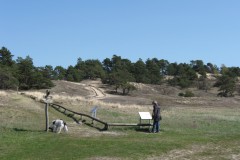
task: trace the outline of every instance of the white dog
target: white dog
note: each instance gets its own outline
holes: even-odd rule
[[[58,119],[53,121],[52,122],[49,128],[50,129],[54,132],[56,133],[60,133],[62,129],[66,132],[68,132],[68,128],[66,124],[66,122],[62,121],[64,120]]]

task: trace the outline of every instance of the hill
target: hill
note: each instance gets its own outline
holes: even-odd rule
[[[222,98],[216,96],[217,89],[212,89],[207,93],[191,88],[196,97],[179,97],[178,93],[184,91],[177,88],[170,87],[163,85],[159,85],[134,84],[138,89],[127,96],[108,94],[114,89],[109,86],[103,84],[99,81],[88,81],[90,80],[79,83],[75,83],[63,81],[52,81],[56,85],[51,90],[51,95],[54,102],[75,111],[91,115],[90,111],[94,106],[98,106],[97,118],[109,123],[112,122],[135,123],[139,123],[138,111],[145,111],[152,112],[152,107],[151,103],[154,98],[160,102],[162,109],[161,134],[152,134],[148,132],[148,128],[128,127],[112,127],[107,131],[100,131],[101,125],[95,122],[93,123],[88,119],[83,119],[75,114],[81,123],[77,123],[66,113],[65,115],[50,107],[49,112],[50,121],[59,118],[64,119],[67,123],[69,127],[69,132],[57,135],[50,132],[48,133],[44,132],[45,127],[44,104],[39,102],[45,94],[45,90],[35,90],[24,92],[25,96],[12,91],[0,91],[0,139],[1,159],[70,159],[111,159],[215,159],[240,159],[240,151],[240,126],[239,128],[240,116],[239,107],[240,97]],[[53,154],[57,150],[57,154]]]
[[[213,88],[207,92],[200,90],[196,88],[191,88],[183,90],[176,87],[172,87],[164,84],[162,85],[154,85],[138,83],[132,83],[137,89],[129,95],[114,94],[110,94],[115,89],[108,85],[102,84],[100,80],[92,81],[94,80],[86,80],[79,83],[70,82],[64,81],[54,81],[55,86],[51,90],[53,95],[58,95],[74,97],[80,97],[87,100],[91,101],[96,100],[100,102],[109,103],[115,103],[123,105],[132,105],[149,106],[153,100],[157,100],[164,108],[168,107],[187,106],[197,106],[201,107],[205,106],[210,107],[227,107],[229,106],[234,107],[238,107],[240,100],[240,96],[236,95],[235,97],[224,98],[218,97],[217,98],[218,88]],[[195,97],[182,97],[178,96],[179,93],[187,91],[185,90],[189,90],[194,93]],[[45,90],[42,90],[42,93],[45,93]]]

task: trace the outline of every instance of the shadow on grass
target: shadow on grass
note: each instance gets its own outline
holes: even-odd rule
[[[42,130],[29,130],[21,128],[13,128],[12,130],[16,132],[46,132]]]
[[[76,114],[72,113],[67,113],[65,109],[64,111],[59,108],[51,106],[53,107],[51,108],[53,108],[57,111],[63,114],[72,119],[78,124],[81,122],[82,123],[83,123],[88,126],[99,130],[99,131],[103,131],[106,130],[106,127],[101,128],[95,125],[93,124],[95,123],[87,123],[86,120],[82,119],[82,115],[81,118],[76,118],[74,115]]]
[[[140,128],[138,127],[134,129],[136,130],[134,131],[146,133],[150,133],[151,129],[149,128]]]
[[[152,133],[152,128],[139,128],[139,127],[135,129],[137,132],[148,133]],[[164,129],[160,129],[160,132],[164,132]]]
[[[101,128],[95,125],[93,124],[95,123],[87,123],[86,121],[84,122],[83,123],[88,126],[96,129],[100,131],[105,131],[107,130],[103,127],[101,127]]]
[[[120,131],[131,131],[132,133],[132,131],[145,133],[149,133],[149,129],[147,128],[139,128],[139,126],[111,126],[109,130]]]

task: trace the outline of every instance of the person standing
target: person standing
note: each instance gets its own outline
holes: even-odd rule
[[[152,102],[153,108],[153,114],[152,112],[153,123],[152,132],[154,133],[158,133],[160,130],[160,107],[157,102],[158,101],[154,101]]]

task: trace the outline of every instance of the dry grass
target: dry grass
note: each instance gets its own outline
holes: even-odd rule
[[[8,91],[5,92],[1,92],[0,97],[0,117],[1,125],[2,127],[11,128],[25,129],[30,128],[36,130],[36,129],[43,128],[43,125],[39,124],[37,119],[43,117],[43,107],[39,104],[34,101],[33,101],[28,98],[23,97],[15,92]]]
[[[0,96],[6,96],[7,95],[6,91],[0,91]]]
[[[149,108],[151,106],[141,105],[132,104],[124,105],[120,103],[114,103],[106,102],[96,99],[93,98],[87,99],[85,97],[79,96],[65,96],[57,94],[52,94],[51,96],[53,100],[53,103],[58,103],[62,104],[63,103],[67,104],[68,103],[73,105],[77,105],[82,106],[80,105],[89,106],[100,106],[110,108],[115,108],[124,109],[128,108],[135,109]],[[44,100],[44,93],[35,91],[29,91],[25,92],[21,92],[30,97],[33,97],[38,101]]]
[[[121,121],[125,122],[138,120],[139,117],[138,112],[143,111],[150,112],[151,114],[152,108],[151,103],[152,99],[159,101],[162,108],[163,117],[175,116],[178,117],[177,115],[172,115],[171,112],[173,107],[178,107],[173,112],[175,113],[178,109],[180,114],[183,111],[187,108],[188,110],[188,114],[194,114],[195,112],[208,115],[206,114],[213,114],[217,116],[211,119],[236,119],[236,116],[227,115],[228,111],[223,111],[226,106],[237,109],[240,101],[239,97],[227,98],[220,98],[215,96],[203,97],[197,97],[187,98],[176,96],[171,96],[153,92],[147,95],[142,93],[137,97],[133,96],[119,96],[106,94],[106,96],[100,99],[90,95],[93,95],[93,92],[88,95],[84,94],[79,91],[80,94],[76,94],[72,92],[67,91],[69,94],[65,94],[53,92],[51,94],[53,102],[61,105],[71,110],[91,115],[90,110],[95,106],[99,107],[97,114],[98,118],[104,121],[116,122]],[[61,86],[56,86],[57,90],[62,91],[60,87],[67,88],[66,86],[71,85],[71,88],[78,88],[73,86],[83,87],[84,89],[89,91],[86,87],[101,87],[100,81],[86,81],[82,83],[72,83],[57,81]],[[24,93],[29,96],[34,97],[35,100],[39,101],[44,99],[45,91],[29,91]],[[138,88],[142,91],[151,90],[157,86],[141,84],[138,84]],[[213,112],[216,107],[220,109],[214,113]],[[227,112],[224,116],[222,112]],[[107,89],[100,88],[104,91]],[[136,91],[136,96],[139,91]],[[109,112],[111,113],[109,116]]]
[[[232,148],[230,148],[224,149],[219,143],[218,145],[211,143],[207,143],[209,144],[201,145],[192,145],[188,147],[185,149],[179,149],[173,150],[168,153],[165,154],[158,157],[155,157],[147,158],[147,160],[160,160],[158,159],[165,160],[184,160],[188,159],[195,160],[201,160],[216,159],[220,159],[218,158],[224,159],[239,160],[240,158],[240,154],[235,154],[234,151],[236,149],[240,149],[240,148],[237,143],[233,144]]]
[[[77,94],[77,89],[70,93],[67,90],[64,94],[58,85],[59,92],[50,92],[54,103],[58,103],[74,111],[89,114],[93,106],[99,106],[97,113],[98,118],[104,121],[111,122],[138,122],[139,118],[138,111],[147,111],[151,112],[153,106],[149,105],[152,99],[158,100],[162,106],[163,121],[161,123],[164,132],[156,136],[141,132],[137,132],[132,128],[128,130],[111,128],[109,131],[101,132],[95,128],[90,127],[84,124],[81,125],[76,123],[70,118],[56,111],[50,107],[50,121],[57,118],[61,118],[68,122],[69,132],[63,139],[67,138],[75,140],[83,139],[87,141],[83,146],[93,147],[91,145],[97,145],[99,137],[109,143],[110,147],[116,140],[126,146],[131,145],[130,141],[134,138],[133,142],[145,146],[137,153],[129,147],[130,153],[136,153],[138,158],[143,157],[146,159],[162,159],[166,160],[189,159],[231,159],[236,160],[240,158],[239,151],[239,141],[234,139],[236,137],[228,138],[232,135],[237,137],[239,132],[240,112],[239,103],[240,97],[228,98],[221,98],[213,96],[206,97],[184,98],[172,95],[165,95],[158,93],[142,93],[138,96],[138,90],[134,94],[138,97],[130,96],[111,96],[100,99],[98,99],[90,93]],[[43,131],[45,126],[44,105],[36,102],[44,99],[45,91],[32,91],[24,92],[28,97],[32,97],[33,100],[13,92],[0,91],[0,119],[3,123],[0,124],[0,129],[5,128],[20,130]],[[160,148],[161,153],[149,151],[149,147],[153,146],[157,142]],[[91,159],[122,159],[118,157],[96,156],[94,155]],[[166,151],[161,150],[162,144],[168,148]],[[89,144],[88,137],[95,140]],[[74,147],[81,145],[82,142],[74,144]],[[71,83],[71,89],[75,88],[73,83]],[[77,85],[81,87],[85,87],[89,85]],[[142,90],[148,90],[142,85]],[[142,150],[149,155],[143,155]],[[119,150],[122,146],[116,145]],[[145,144],[140,143],[146,139]],[[94,86],[100,85],[95,82]],[[60,83],[68,85],[66,82]],[[154,153],[152,157],[150,153]],[[151,88],[153,86],[146,86]],[[84,90],[90,91],[85,88]]]

